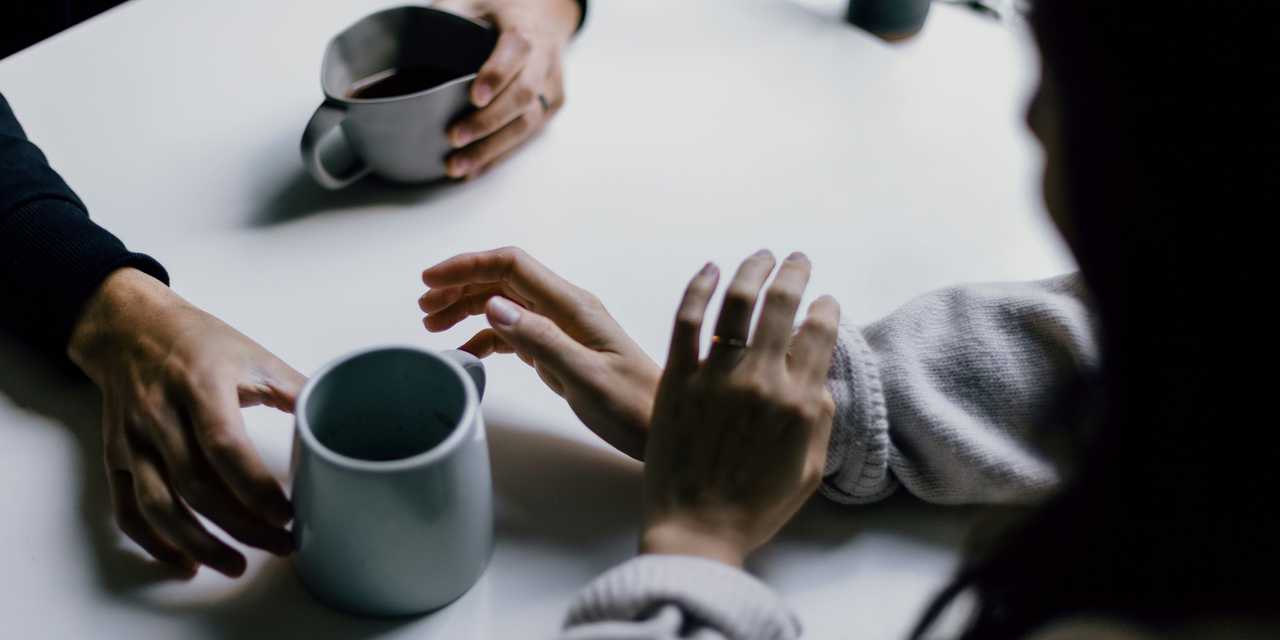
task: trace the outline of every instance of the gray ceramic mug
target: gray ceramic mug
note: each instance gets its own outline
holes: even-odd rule
[[[475,75],[494,48],[496,37],[494,30],[452,13],[418,6],[406,6],[373,13],[349,27],[329,41],[324,57],[321,81],[325,99],[307,125],[301,144],[302,158],[309,173],[322,187],[339,189],[371,173],[392,181],[416,183],[438,179],[445,175],[444,159],[451,149],[445,131],[450,123],[470,110],[469,90]],[[409,80],[399,84],[418,90],[383,97],[361,98],[359,89],[398,73],[429,80],[418,85]]]
[[[365,349],[329,364],[308,381],[297,399],[295,438],[291,465],[296,571],[313,595],[330,605],[354,613],[391,616],[420,613],[440,608],[463,594],[482,574],[493,549],[492,481],[480,402],[485,376],[481,362],[462,351],[435,352],[408,346]]]

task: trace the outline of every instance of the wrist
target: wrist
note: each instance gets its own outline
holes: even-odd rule
[[[640,538],[640,554],[675,555],[693,556],[714,560],[736,568],[742,568],[747,554],[745,548],[731,534],[679,523],[646,526]]]
[[[178,298],[165,284],[137,269],[122,268],[108,275],[85,303],[72,329],[66,352],[71,360],[89,376],[95,379],[94,362],[105,350],[112,350],[111,344],[115,344],[122,333],[135,330],[149,318],[173,306]]]

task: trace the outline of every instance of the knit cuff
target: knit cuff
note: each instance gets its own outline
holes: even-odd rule
[[[878,501],[890,495],[899,485],[889,472],[888,462],[890,450],[887,409],[876,356],[858,328],[841,325],[839,339],[828,376],[828,386],[836,406],[823,483],[819,491],[830,500],[845,504],[863,504]]]
[[[579,593],[571,607],[565,625],[566,629],[585,624],[614,621],[636,621],[654,613],[664,605],[674,604],[699,624],[716,629],[726,637],[738,640],[790,640],[801,636],[801,624],[772,590],[745,572],[712,560],[689,556],[661,555],[642,555],[604,573]]]
[[[0,286],[9,297],[19,317],[9,319],[21,336],[42,347],[61,353],[84,304],[108,275],[121,268],[134,267],[168,285],[168,274],[158,262],[146,255],[130,252],[119,239],[90,220],[81,208],[68,200],[45,198],[23,204],[10,215],[2,231],[11,240],[12,254],[0,257]]]

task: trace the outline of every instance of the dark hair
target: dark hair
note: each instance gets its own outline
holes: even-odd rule
[[[1116,616],[1160,628],[1205,616],[1275,614],[1280,572],[1280,503],[1277,499],[1280,425],[1269,405],[1276,323],[1271,320],[1270,278],[1280,247],[1264,229],[1274,227],[1280,148],[1280,47],[1275,38],[1278,8],[1266,0],[1217,2],[1106,0],[1036,0],[1031,19],[1060,107],[1066,199],[1077,260],[1096,300],[1102,325],[1103,363],[1094,439],[1076,476],[1062,492],[968,561],[916,628],[919,637],[957,594],[972,591],[977,601],[965,636],[986,639],[1021,637],[1054,619],[1075,614]]]

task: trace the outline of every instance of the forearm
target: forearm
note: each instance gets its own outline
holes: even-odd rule
[[[1074,453],[1084,437],[1077,393],[1086,389],[1098,362],[1095,329],[1082,283],[1076,274],[1036,283],[981,285],[948,289],[919,298],[883,320],[862,329],[844,328],[828,382],[837,410],[822,493],[842,503],[870,503],[890,495],[900,484],[921,499],[941,503],[1024,503],[1037,500],[1057,488],[1073,463]]]
[[[157,262],[147,256],[130,252],[117,238],[91,221],[82,202],[48,163],[41,151],[27,139],[6,100],[0,95],[0,301],[4,302],[0,317],[0,328],[27,342],[56,353],[64,350],[69,333],[85,302],[109,274],[121,268],[135,267],[167,283],[167,274]]]

